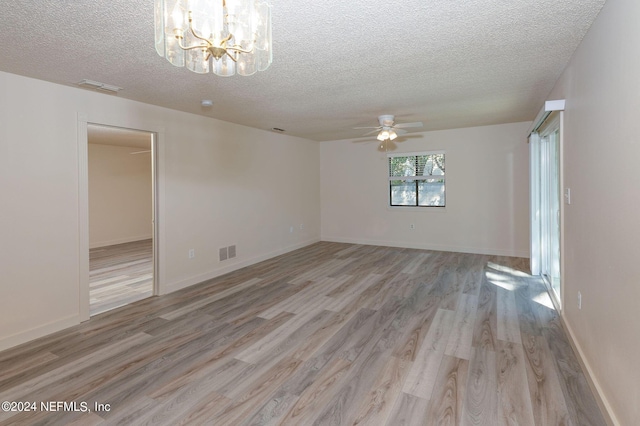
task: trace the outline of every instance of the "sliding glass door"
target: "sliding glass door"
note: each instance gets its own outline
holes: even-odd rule
[[[541,269],[543,276],[547,279],[558,299],[560,299],[560,186],[559,159],[559,127],[555,126],[547,133],[541,133],[541,147],[544,164],[545,172],[541,177],[543,180],[542,185],[544,189],[540,196],[545,206],[542,217],[542,246],[545,252],[541,260]]]
[[[561,300],[561,265],[560,256],[561,228],[560,147],[560,127],[559,113],[551,114],[538,130],[538,134],[530,140],[531,145],[532,213],[532,264],[534,256],[537,259],[534,273],[542,275],[549,285],[559,307]]]

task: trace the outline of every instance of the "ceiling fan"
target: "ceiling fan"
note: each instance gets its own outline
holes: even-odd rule
[[[353,129],[375,129],[363,135],[364,137],[378,132],[377,138],[379,141],[394,140],[398,135],[402,135],[408,132],[403,128],[416,128],[423,127],[423,123],[421,122],[402,123],[394,124],[394,115],[379,115],[378,120],[380,125],[375,127],[357,127]]]

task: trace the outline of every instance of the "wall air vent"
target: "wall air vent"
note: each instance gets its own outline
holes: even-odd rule
[[[116,86],[107,84],[95,81],[85,79],[76,84],[82,87],[95,89],[113,93],[118,93],[123,88]]]

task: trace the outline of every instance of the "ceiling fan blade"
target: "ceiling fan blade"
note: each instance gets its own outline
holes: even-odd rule
[[[352,129],[381,129],[381,127],[379,126],[369,126],[365,127],[355,127]]]
[[[395,133],[399,136],[402,135],[406,134],[407,132],[407,131],[402,129],[394,128]]]
[[[414,128],[423,127],[423,123],[421,122],[412,122],[410,123],[400,123],[395,125],[394,127],[397,128]]]
[[[378,133],[379,131],[380,130],[376,128],[376,129],[371,131],[364,134],[363,136],[367,136]]]

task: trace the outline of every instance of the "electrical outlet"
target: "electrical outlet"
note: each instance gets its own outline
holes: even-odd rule
[[[582,301],[582,296],[580,291],[578,291],[578,309],[581,309]]]
[[[290,233],[293,233],[294,229],[294,228],[292,225],[289,230]]]
[[[194,259],[195,257],[195,249],[189,249],[188,254],[188,258],[190,259]]]
[[[300,230],[303,230],[304,228],[304,224],[300,224],[299,227]]]
[[[415,224],[411,224],[410,223],[409,228],[413,230],[414,228],[415,230]]]

